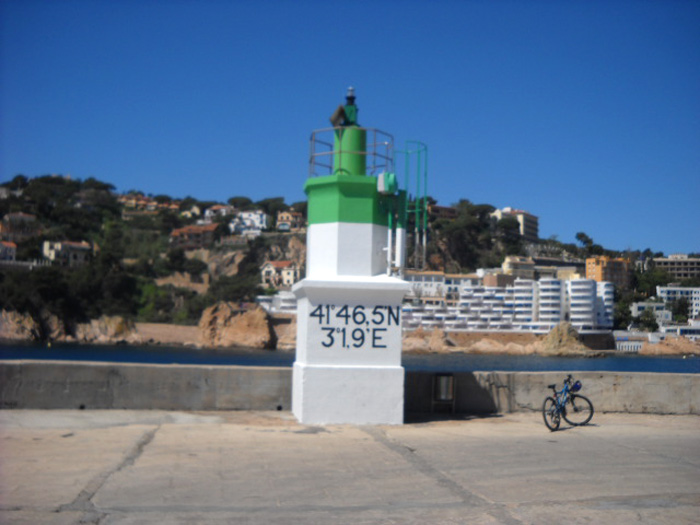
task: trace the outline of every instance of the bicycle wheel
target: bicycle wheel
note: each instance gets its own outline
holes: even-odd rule
[[[544,402],[542,410],[544,421],[546,425],[551,431],[555,431],[559,428],[560,424],[560,413],[557,408],[556,401],[551,397],[547,397]]]
[[[566,422],[574,426],[579,426],[587,424],[593,416],[594,410],[593,406],[590,400],[583,395],[575,394],[571,394],[566,404],[566,409],[562,414]]]

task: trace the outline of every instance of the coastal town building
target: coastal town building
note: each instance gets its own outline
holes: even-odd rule
[[[304,219],[302,214],[293,210],[282,210],[277,213],[276,224],[277,230],[283,232],[299,232],[304,226]]]
[[[666,336],[671,335],[677,337],[684,337],[692,341],[700,341],[700,321],[696,320],[689,320],[688,324],[684,325],[666,325],[660,327],[660,332]]]
[[[8,187],[4,186],[0,186],[0,200],[7,199],[12,196],[17,197],[21,197],[23,193],[23,189],[16,189],[14,190]]]
[[[13,212],[5,215],[0,223],[0,240],[12,242],[21,242],[41,234],[41,225],[34,215],[21,212]]]
[[[300,270],[294,261],[268,261],[261,267],[261,280],[262,284],[273,288],[286,287],[290,287],[300,279]]]
[[[14,242],[6,241],[0,241],[0,261],[16,261],[16,254],[17,246]]]
[[[610,282],[596,282],[596,326],[605,328],[612,329],[614,325],[615,285]],[[576,279],[568,281],[573,283]]]
[[[667,304],[672,303],[681,299],[686,299],[688,302],[689,310],[688,314],[689,319],[700,319],[700,287],[661,286],[656,286],[656,296]]]
[[[581,278],[585,278],[585,260],[570,257],[564,258],[533,255],[532,259],[535,265],[535,279],[552,278],[567,280]]]
[[[215,240],[215,232],[218,226],[217,224],[210,224],[206,225],[191,225],[176,229],[172,231],[169,238],[171,248],[179,248],[185,250],[189,250],[205,248],[211,246]]]
[[[229,228],[232,234],[242,235],[248,237],[255,237],[260,235],[263,230],[267,229],[269,222],[269,216],[262,210],[251,210],[238,212],[234,218],[229,224]]]
[[[536,242],[539,237],[538,217],[526,211],[522,210],[514,209],[510,207],[504,207],[506,208],[496,210],[490,214],[491,218],[497,221],[499,221],[505,218],[513,218],[518,222],[520,235],[525,240],[531,242]]]
[[[230,216],[235,213],[235,207],[228,205],[216,204],[206,209],[204,213],[204,223],[211,223],[217,218],[221,218]]]
[[[270,295],[260,296],[256,298],[256,303],[262,307],[266,311],[271,314],[289,314],[293,315],[297,313],[297,303],[296,296],[291,291],[285,290],[281,290],[271,297]]]
[[[202,216],[201,208],[197,205],[192,205],[191,207],[180,212],[180,216],[186,219],[193,219]]]
[[[483,275],[482,280],[484,286],[491,287],[502,287],[511,286],[514,284],[516,277],[512,275],[507,275],[503,273],[488,273]],[[476,282],[472,281],[472,284],[476,284]],[[476,276],[478,277],[478,273]]]
[[[586,259],[586,278],[599,282],[611,282],[617,287],[621,289],[628,289],[631,281],[633,266],[630,260],[625,258],[613,258],[606,256],[597,256]]]
[[[662,302],[646,301],[643,302],[635,302],[630,305],[630,312],[632,317],[635,318],[640,317],[644,311],[652,311],[657,322],[660,326],[672,322],[672,312],[666,308],[666,304]]]
[[[529,279],[535,279],[535,264],[532,258],[528,257],[517,256],[511,255],[512,256],[507,256],[502,264],[503,274],[512,276],[516,278]]]
[[[516,279],[512,286],[487,286],[482,283],[463,283],[457,306],[412,302],[404,306],[404,327],[410,329],[421,327],[471,331],[500,330],[530,331],[540,333],[548,332],[562,321],[569,321],[578,331],[607,330],[612,329],[613,321],[614,291],[612,283],[597,283],[591,280],[581,279],[567,281],[548,279],[537,281],[526,279]]]
[[[406,298],[410,300],[416,299],[425,304],[442,304],[445,300],[447,292],[445,273],[437,271],[428,271],[406,270],[403,277],[409,284],[410,288]]]
[[[673,254],[668,257],[660,258],[653,258],[653,263],[656,268],[666,271],[674,280],[682,280],[700,277],[700,257],[691,257],[686,254]]]
[[[42,248],[42,253],[44,257],[53,263],[63,266],[74,267],[82,266],[88,262],[93,252],[93,248],[91,244],[85,241],[80,242],[62,241],[54,242],[48,241],[44,241]]]
[[[561,322],[568,321],[578,330],[609,330],[613,327],[614,285],[609,282],[599,282],[578,277],[574,279],[545,278],[540,280],[518,278],[493,270],[480,269],[476,274],[451,275],[435,271],[405,271],[404,279],[410,283],[411,288],[406,298],[404,328],[408,329],[437,327],[450,330],[523,330],[539,332],[547,332]]]
[[[179,213],[179,201],[161,200],[146,196],[141,193],[135,192],[117,196],[117,201],[122,207],[122,219],[129,220],[139,217],[154,217],[161,211],[167,211],[175,213]]]

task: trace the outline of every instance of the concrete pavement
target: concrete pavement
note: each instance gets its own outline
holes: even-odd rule
[[[141,524],[308,523],[508,523],[696,523],[700,514],[700,417],[596,413],[590,426],[548,432],[539,413],[521,413],[485,418],[417,421],[400,426],[306,426],[297,424],[289,412],[184,412],[101,410],[0,410],[0,523],[21,524],[57,523]]]

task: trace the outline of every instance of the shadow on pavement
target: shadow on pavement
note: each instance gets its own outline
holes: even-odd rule
[[[441,413],[409,412],[404,416],[404,424],[417,424],[434,422],[455,421],[462,421],[492,419],[502,418],[504,415],[496,413],[486,414]]]

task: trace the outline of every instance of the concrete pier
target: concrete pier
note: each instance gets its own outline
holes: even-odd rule
[[[222,524],[235,523],[264,524],[309,523],[359,524],[388,523],[422,524],[429,523],[539,524],[558,523],[696,523],[700,510],[700,419],[696,416],[669,416],[596,413],[591,425],[549,433],[538,413],[520,413],[480,418],[456,417],[448,420],[408,421],[402,426],[310,426],[297,423],[290,412],[196,412],[100,410],[1,410],[0,415],[0,523],[17,524]]]

